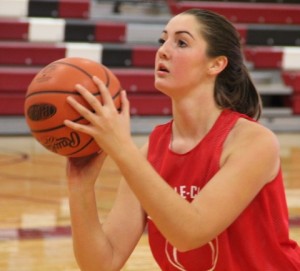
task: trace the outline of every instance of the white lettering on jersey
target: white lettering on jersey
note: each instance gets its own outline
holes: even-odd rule
[[[187,199],[194,199],[197,195],[199,193],[200,189],[199,187],[192,185],[193,186],[181,185],[177,187],[174,187],[174,189],[182,198]]]

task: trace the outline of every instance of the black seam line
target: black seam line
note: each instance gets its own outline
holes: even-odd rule
[[[51,131],[60,129],[66,127],[64,126],[66,125],[63,124],[50,128],[38,130],[31,130],[31,132],[36,133],[40,133],[49,132]],[[84,119],[84,117],[80,117],[71,121],[73,122],[77,122],[83,119]]]
[[[92,79],[93,75],[92,75],[85,70],[78,66],[74,64],[69,63],[61,61],[58,61],[52,64],[57,64],[57,63],[69,66],[79,70],[85,74],[90,78]],[[108,74],[107,68],[104,66],[100,67],[103,68],[106,78],[105,77],[106,84],[105,82],[106,87],[108,87],[110,82],[110,78]]]
[[[40,95],[42,93],[48,94],[51,93],[70,94],[71,95],[82,96],[77,92],[68,91],[52,90],[48,90],[46,91],[36,92],[31,94],[27,96],[26,97],[26,98],[36,95]],[[122,89],[121,87],[116,93],[116,94],[112,96],[112,98],[113,100],[117,98],[119,96]],[[93,93],[92,92],[93,96],[98,97],[96,96],[101,96],[101,93],[99,92],[97,93]]]
[[[38,130],[31,130],[31,132],[36,133],[41,133],[48,132],[59,129],[66,127],[64,126],[66,125],[63,124],[50,128]],[[84,119],[84,117],[81,117],[77,118],[71,121],[73,122],[77,122],[83,119]],[[121,107],[118,107],[117,110],[119,112],[121,111]],[[92,111],[93,113],[96,111]],[[119,91],[118,94],[120,93]]]
[[[85,70],[78,66],[73,64],[61,61],[56,61],[58,62],[54,62],[51,64],[49,64],[49,66],[53,64],[60,64],[64,65],[69,66],[76,69],[80,71],[86,75],[87,75],[91,80],[93,76]],[[106,87],[108,87],[110,82],[110,78],[108,74],[107,68],[104,65],[103,68],[105,75],[105,83]],[[54,90],[52,91],[43,91],[43,93],[50,93],[59,92],[67,94],[68,93],[75,93],[71,91],[64,91],[62,92],[58,90]],[[35,92],[37,93],[33,93],[26,96],[26,98],[36,94],[41,92]]]

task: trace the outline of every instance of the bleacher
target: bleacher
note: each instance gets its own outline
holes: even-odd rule
[[[199,1],[123,1],[118,13],[114,8],[114,1],[64,0],[1,0],[0,6],[0,134],[27,134],[28,130],[24,122],[23,107],[27,87],[35,74],[44,66],[57,59],[72,56],[86,57],[101,62],[113,70],[127,91],[131,104],[131,113],[133,117],[133,132],[149,132],[154,124],[171,115],[171,105],[169,99],[154,89],[153,74],[154,56],[157,49],[157,40],[166,22],[172,15],[191,7],[205,8],[219,12],[234,22],[243,40],[245,59],[264,102],[263,116],[261,121],[275,131],[300,131],[300,16],[300,4],[293,0],[269,1]],[[149,11],[155,3],[155,12]]]

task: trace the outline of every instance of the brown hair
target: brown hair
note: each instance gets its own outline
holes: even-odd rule
[[[241,47],[240,37],[238,32],[232,24],[223,16],[207,10],[195,9],[189,9],[181,14],[187,14],[195,16],[195,17],[201,25],[201,33],[208,45],[207,53],[208,57],[226,56],[228,60],[228,63],[226,67],[217,77],[215,85],[214,94],[215,100],[218,106],[222,108],[227,108],[247,115],[258,120],[260,116],[262,108],[261,99],[251,79],[247,68],[244,63],[243,55]]]

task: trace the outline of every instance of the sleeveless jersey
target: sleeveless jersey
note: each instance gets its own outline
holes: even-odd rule
[[[202,247],[185,252],[180,252],[168,242],[156,227],[152,220],[148,216],[148,233],[150,246],[155,259],[163,271],[206,271],[210,270],[221,271],[293,271],[300,270],[300,249],[295,241],[289,240],[288,208],[287,208],[281,170],[273,181],[264,186],[257,196],[230,226],[218,236]],[[229,110],[223,110],[214,125],[200,143],[190,151],[184,154],[178,154],[170,150],[171,133],[172,121],[156,127],[150,135],[149,140],[148,160],[169,185],[187,201],[191,201],[220,168],[220,159],[223,144],[237,120],[242,117],[255,121],[246,116]]]

